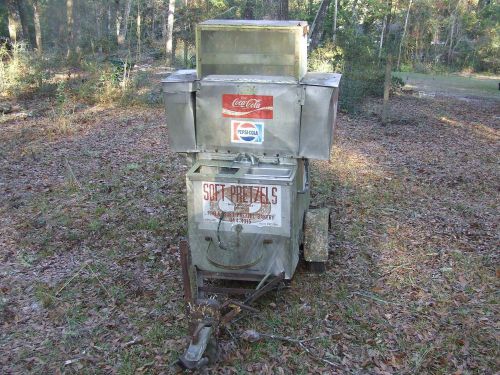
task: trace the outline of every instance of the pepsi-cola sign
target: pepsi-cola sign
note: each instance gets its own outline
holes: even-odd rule
[[[264,125],[263,123],[247,121],[239,121],[231,120],[231,143],[261,144],[263,143],[264,139]]]
[[[222,96],[222,117],[237,118],[268,119],[273,119],[273,96],[259,95],[224,94]]]

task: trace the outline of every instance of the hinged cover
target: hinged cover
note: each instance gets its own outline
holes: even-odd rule
[[[213,74],[222,75],[276,75],[291,76],[298,80],[306,74],[307,68],[307,22],[301,21],[212,20],[197,24],[196,34],[197,64],[198,75],[200,79]]]

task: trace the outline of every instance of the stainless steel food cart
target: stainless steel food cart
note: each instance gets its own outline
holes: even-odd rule
[[[207,299],[208,295],[220,293],[245,295],[245,301],[222,307],[237,306],[236,310],[249,308],[249,303],[284,280],[292,278],[302,249],[306,260],[320,269],[328,257],[328,210],[308,210],[310,198],[309,159],[329,160],[334,136],[340,74],[307,72],[307,23],[300,21],[209,20],[198,25],[196,30],[197,70],[178,70],[162,80],[170,149],[187,154],[191,165],[186,175],[188,220],[188,241],[180,243],[185,295],[192,309],[192,343],[181,359],[184,366],[192,368],[201,366],[215,326],[206,321],[227,320],[236,309],[229,309],[229,315],[220,316],[221,305]],[[204,283],[208,279],[221,279],[255,281],[258,285],[253,290],[223,287]],[[206,314],[215,304],[217,313]]]

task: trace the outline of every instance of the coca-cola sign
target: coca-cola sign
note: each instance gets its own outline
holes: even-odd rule
[[[227,94],[223,94],[222,99],[222,111],[223,117],[238,118],[269,119],[273,119],[273,96],[251,95]]]

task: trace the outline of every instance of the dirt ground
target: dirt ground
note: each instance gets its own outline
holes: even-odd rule
[[[333,224],[330,236],[331,253],[326,275],[311,275],[300,266],[289,288],[268,295],[257,303],[260,315],[246,315],[221,333],[221,362],[207,373],[312,374],[491,374],[500,372],[498,290],[500,273],[498,220],[500,111],[498,99],[469,102],[453,98],[400,95],[392,100],[392,123],[384,127],[378,122],[379,101],[369,101],[362,116],[340,114],[335,148],[330,162],[313,162],[312,205],[331,208]],[[19,102],[26,109],[42,107],[28,116],[2,116],[0,127],[0,374],[28,373],[178,373],[173,363],[186,346],[186,318],[182,297],[177,243],[186,232],[186,195],[183,176],[186,171],[182,158],[169,150],[167,122],[162,108],[79,107],[69,119],[54,118],[48,102]],[[292,342],[269,339],[250,344],[239,336],[246,329],[306,340],[306,349]]]

